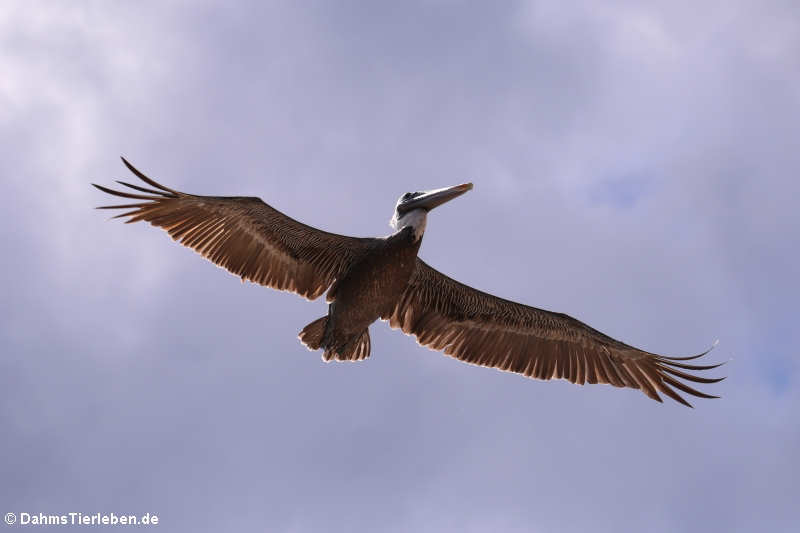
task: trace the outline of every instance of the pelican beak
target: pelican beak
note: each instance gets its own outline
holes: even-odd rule
[[[414,209],[424,209],[428,211],[453,199],[465,193],[473,188],[473,183],[466,183],[445,188],[428,191],[398,206],[398,211],[402,213],[410,211]]]

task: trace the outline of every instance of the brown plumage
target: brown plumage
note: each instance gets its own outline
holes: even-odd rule
[[[607,383],[615,386],[639,389],[651,398],[661,402],[658,391],[685,405],[690,406],[672,387],[698,397],[715,398],[677,381],[675,377],[699,383],[713,383],[722,380],[695,376],[678,370],[707,370],[721,365],[693,365],[682,362],[704,356],[708,351],[691,357],[671,358],[643,351],[620,342],[565,314],[551,312],[510,301],[482,292],[453,280],[417,259],[417,266],[404,293],[391,313],[382,317],[390,320],[390,325],[416,337],[419,343],[471,364],[491,367],[540,379],[562,378],[581,385],[585,383]]]
[[[718,366],[685,363],[708,353],[682,358],[666,357],[640,350],[614,339],[565,314],[551,312],[495,297],[452,280],[417,258],[428,211],[472,188],[471,183],[425,193],[407,193],[398,202],[394,220],[398,232],[386,238],[355,238],[325,232],[295,221],[254,197],[217,197],[186,194],[163,186],[148,178],[123,159],[126,166],[152,189],[119,181],[138,193],[122,192],[94,185],[106,193],[138,201],[131,204],[104,206],[100,209],[127,209],[116,217],[128,217],[127,222],[145,221],[165,229],[174,239],[245,280],[298,294],[313,300],[328,290],[329,313],[302,329],[299,339],[312,349],[324,348],[324,360],[358,361],[370,355],[369,324],[380,318],[416,337],[419,343],[471,364],[491,367],[540,379],[562,378],[578,384],[601,383],[637,389],[659,402],[660,392],[687,406],[692,406],[674,389],[701,398],[716,398],[695,389],[676,378],[697,383],[715,383],[724,378],[703,378],[682,370],[708,370]]]

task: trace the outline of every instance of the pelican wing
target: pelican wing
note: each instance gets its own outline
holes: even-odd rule
[[[160,185],[137,170],[123,158],[123,163],[152,189],[123,182],[118,183],[145,194],[117,191],[98,185],[94,186],[106,193],[139,201],[131,204],[104,206],[99,209],[131,209],[115,217],[130,217],[125,223],[145,221],[164,229],[178,242],[193,249],[211,261],[243,279],[280,290],[290,291],[312,300],[320,296],[347,267],[373,245],[376,239],[348,237],[322,231],[293,220],[255,197],[221,197],[186,194]]]
[[[671,358],[643,351],[616,340],[565,314],[551,312],[506,300],[477,290],[453,280],[418,259],[416,268],[402,297],[388,318],[391,326],[415,336],[420,344],[471,364],[495,368],[539,379],[564,378],[575,384],[593,383],[607,383],[615,386],[639,389],[651,398],[661,402],[660,392],[687,406],[692,407],[675,389],[701,398],[714,398],[687,385],[676,378],[699,383],[712,383],[722,380],[696,376],[681,370],[707,370],[720,365],[693,365],[684,361],[699,358],[707,352],[691,357]]]

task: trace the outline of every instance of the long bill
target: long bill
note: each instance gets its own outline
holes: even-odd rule
[[[473,183],[465,183],[450,187],[428,191],[421,195],[403,204],[401,207],[402,212],[406,212],[415,209],[424,209],[429,211],[434,208],[443,204],[465,193],[473,188]]]

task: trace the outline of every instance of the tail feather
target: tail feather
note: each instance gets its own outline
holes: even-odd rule
[[[307,325],[299,334],[298,336],[301,342],[307,346],[311,350],[318,350],[321,346],[323,337],[327,326],[328,316],[324,316]]]
[[[322,358],[327,362],[332,360],[339,361],[360,361],[369,358],[371,345],[368,327],[359,336],[355,337],[338,348],[326,348]]]
[[[323,316],[304,327],[298,336],[301,342],[311,350],[316,350],[321,348],[325,350],[322,356],[323,360],[327,362],[332,360],[339,361],[359,361],[368,358],[370,354],[371,344],[368,327],[362,333],[343,343],[336,339],[325,339],[329,316]]]

